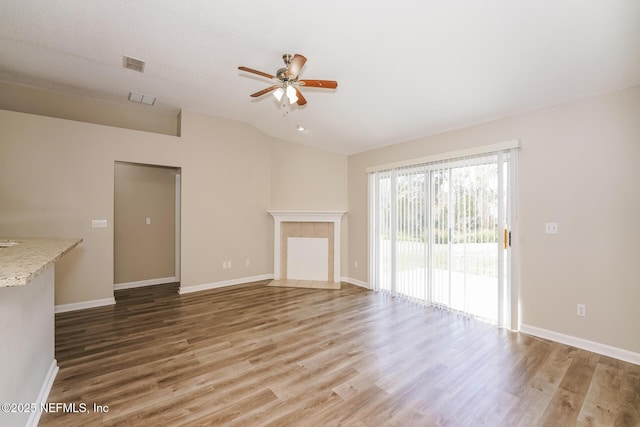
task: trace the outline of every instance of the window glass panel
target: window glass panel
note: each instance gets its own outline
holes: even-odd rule
[[[377,249],[377,262],[374,288],[413,300],[497,322],[499,306],[498,287],[500,280],[498,268],[498,259],[504,225],[498,223],[498,212],[503,219],[508,199],[499,200],[499,194],[506,195],[506,180],[499,182],[497,154],[480,156],[409,167],[374,173],[377,200],[374,222],[376,229],[372,236]],[[500,174],[506,177],[506,169]],[[507,161],[501,167],[508,167]]]

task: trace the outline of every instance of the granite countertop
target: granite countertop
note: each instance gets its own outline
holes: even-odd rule
[[[81,239],[65,239],[61,238],[39,239],[32,238],[22,239],[0,239],[0,288],[4,287],[21,286],[28,284],[35,276],[51,265],[76,246],[83,241]]]

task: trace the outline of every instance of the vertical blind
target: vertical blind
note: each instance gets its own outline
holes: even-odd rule
[[[460,312],[496,323],[502,322],[507,290],[505,230],[508,224],[507,195],[509,151],[491,153],[374,171],[369,174],[370,196],[370,282],[375,290],[441,308]]]

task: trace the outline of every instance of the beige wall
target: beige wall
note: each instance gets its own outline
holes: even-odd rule
[[[321,211],[346,210],[348,202],[347,191],[347,156],[323,151],[299,144],[278,140],[274,142],[272,151],[273,155],[271,177],[272,183],[271,204],[273,210],[316,210]]]
[[[115,167],[114,202],[114,284],[137,282],[147,280],[174,277],[176,256],[175,240],[176,202],[176,169],[156,166],[116,162]],[[151,224],[145,223],[148,217]]]
[[[267,212],[272,206],[272,163],[278,167],[287,164],[276,179],[295,180],[298,167],[308,172],[306,178],[331,207],[346,206],[346,190],[333,181],[323,186],[323,178],[334,173],[346,179],[346,156],[328,155],[325,159],[318,150],[300,148],[294,164],[280,160],[282,142],[275,141],[247,124],[186,111],[181,114],[182,137],[171,136],[0,110],[0,236],[82,237],[85,241],[56,264],[56,305],[107,299],[113,296],[114,274],[113,270],[114,164],[118,161],[182,167],[181,264],[182,287],[210,284],[273,273],[273,219]],[[303,210],[317,208],[305,188],[288,188],[276,196],[288,201],[287,208]],[[107,229],[90,229],[90,219],[108,219]],[[222,261],[232,261],[233,268],[222,270]]]
[[[131,102],[125,103],[112,103],[89,99],[78,96],[53,92],[39,89],[0,82],[0,109],[79,121],[158,133],[169,135],[179,135],[178,114],[160,110],[156,107]],[[129,93],[123,93],[123,100],[127,97]]]
[[[520,139],[518,198],[521,254],[521,289],[522,323],[640,353],[640,309],[640,287],[636,265],[640,232],[637,221],[640,216],[640,166],[640,86],[630,89],[522,115],[355,155],[349,157],[349,277],[367,281],[367,192],[366,167],[412,158],[515,139]],[[544,233],[544,222],[558,222],[559,235],[549,235]],[[577,303],[587,304],[587,317],[576,317]],[[359,268],[352,267],[357,259]]]
[[[365,167],[513,139],[521,139],[518,210],[520,222],[522,323],[640,353],[638,333],[640,291],[635,266],[640,230],[634,223],[640,215],[640,194],[635,184],[640,181],[640,119],[640,87],[355,155],[347,158],[270,138],[248,125],[191,112],[182,112],[182,138],[0,110],[0,236],[82,237],[85,241],[56,265],[56,304],[63,304],[109,298],[113,295],[113,245],[114,161],[120,161],[182,167],[182,286],[194,286],[273,272],[273,221],[266,211],[283,209],[302,210],[346,209],[347,194],[349,214],[343,222],[343,275],[362,281],[367,281],[367,190]],[[544,222],[559,222],[559,235],[544,234]],[[90,229],[90,219],[108,219],[108,229]],[[587,304],[587,317],[575,316],[577,302]],[[234,268],[222,271],[221,262],[231,259]]]
[[[237,122],[189,112],[182,112],[182,140],[178,143],[191,154],[182,168],[182,212],[181,216],[182,248],[182,267],[181,274],[183,286],[212,283],[273,272],[273,227],[271,218],[268,213],[270,202],[271,140],[253,127]],[[232,262],[233,269],[222,270],[222,264],[226,260]],[[250,267],[245,266],[246,259],[250,259]]]

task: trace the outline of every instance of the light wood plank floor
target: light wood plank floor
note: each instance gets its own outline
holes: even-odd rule
[[[271,280],[267,286],[289,287],[298,288],[325,289],[341,289],[341,283],[339,282],[320,281],[300,280],[290,280],[285,279],[281,280]]]
[[[160,425],[313,426],[337,425],[360,426],[636,426],[640,425],[640,367],[549,341],[506,331],[456,315],[424,307],[345,284],[340,291],[269,287],[262,282],[178,296],[176,284],[116,292],[117,305],[56,315],[56,355],[60,368],[48,401],[88,405],[88,413],[43,413],[41,426],[104,425]],[[93,413],[93,403],[109,407],[107,413]]]

